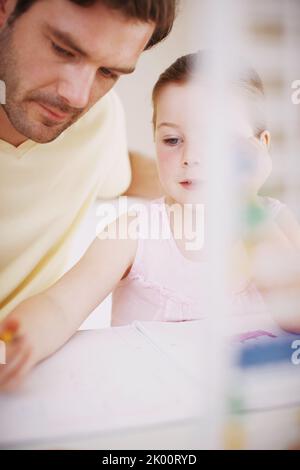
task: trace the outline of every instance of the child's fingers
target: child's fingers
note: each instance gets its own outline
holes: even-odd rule
[[[21,357],[19,361],[15,365],[15,366],[10,372],[3,383],[0,383],[0,391],[6,392],[15,390],[20,384],[32,367],[31,355],[31,351],[28,349]]]
[[[6,319],[1,322],[0,323],[0,332],[4,331],[4,330],[8,329],[15,332],[18,330],[19,326],[19,322],[17,319],[13,318],[10,318]]]
[[[3,340],[5,340],[5,334],[6,336],[9,332],[9,336],[12,338],[16,335],[19,329],[19,321],[13,318],[12,318],[5,320],[0,323],[0,340],[3,336]]]
[[[24,350],[17,358],[13,365],[11,365],[7,371],[1,376],[0,385],[0,391],[6,390],[10,383],[11,382],[17,378],[22,368],[29,359],[30,353],[29,351],[24,352]]]
[[[24,358],[31,354],[31,350],[23,338],[15,340],[13,344],[7,346],[7,350],[6,363],[0,366],[0,387],[7,381],[9,377],[15,373],[18,369],[20,365],[22,365]]]
[[[5,381],[11,372],[18,363],[23,357],[24,353],[24,349],[18,345],[14,344],[15,345],[11,345],[7,346],[6,351],[6,363],[0,365],[0,387]]]
[[[24,378],[32,368],[33,363],[32,365],[30,350],[28,352],[18,366],[6,380],[4,384],[0,386],[0,394],[2,390],[3,392],[12,391],[19,387]]]

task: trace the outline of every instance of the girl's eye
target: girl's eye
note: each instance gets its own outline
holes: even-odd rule
[[[107,78],[116,78],[116,75],[110,70],[104,67],[101,67],[99,70],[102,75]]]
[[[52,47],[57,54],[66,58],[73,58],[74,56],[74,54],[67,50],[62,48],[55,43],[51,41]]]
[[[172,146],[176,146],[181,143],[181,139],[176,137],[169,137],[171,138],[167,138],[163,139],[163,142],[167,145]]]

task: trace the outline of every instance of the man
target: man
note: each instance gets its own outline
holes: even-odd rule
[[[54,283],[65,269],[72,238],[88,208],[98,195],[102,198],[116,197],[128,189],[131,194],[153,196],[159,186],[153,162],[136,156],[129,157],[127,151],[123,110],[117,96],[110,91],[120,76],[134,71],[141,52],[158,43],[168,35],[173,25],[176,0],[4,0],[0,0],[0,79],[6,88],[5,102],[0,107],[0,219],[1,229],[0,252],[0,321],[21,301]]]

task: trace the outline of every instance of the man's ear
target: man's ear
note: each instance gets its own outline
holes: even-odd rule
[[[17,4],[17,0],[0,0],[0,29],[5,25],[8,19],[15,9]]]
[[[270,132],[266,130],[263,130],[259,136],[259,140],[263,146],[264,146],[268,149],[270,148],[271,138]]]

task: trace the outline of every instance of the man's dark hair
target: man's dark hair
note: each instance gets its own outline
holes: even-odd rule
[[[96,1],[100,1],[105,5],[115,10],[118,10],[129,18],[131,18],[146,22],[154,22],[156,26],[153,34],[145,49],[148,49],[161,41],[168,36],[172,28],[175,19],[178,0],[69,0],[83,7],[88,7],[93,5]],[[18,0],[12,19],[14,20],[27,11],[37,0]]]

